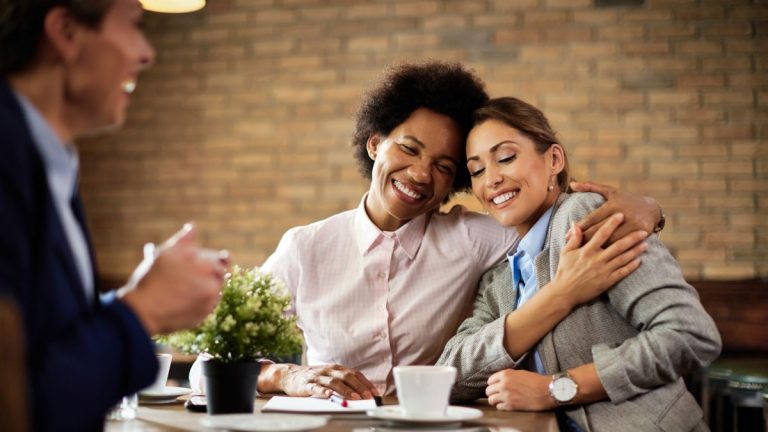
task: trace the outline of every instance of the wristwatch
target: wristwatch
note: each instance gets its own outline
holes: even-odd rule
[[[549,393],[559,405],[563,405],[571,403],[577,395],[578,389],[578,385],[571,377],[567,371],[564,371],[552,376],[552,380],[549,385]]]

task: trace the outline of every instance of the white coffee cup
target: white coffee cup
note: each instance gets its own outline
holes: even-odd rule
[[[171,365],[172,361],[172,355],[163,353],[161,354],[156,354],[157,359],[159,364],[159,368],[158,373],[155,380],[153,384],[148,387],[144,389],[144,391],[153,392],[159,392],[165,389]]]
[[[456,371],[455,367],[441,366],[397,366],[393,370],[399,403],[407,415],[422,417],[440,417],[445,415],[449,402],[450,392],[456,378]]]

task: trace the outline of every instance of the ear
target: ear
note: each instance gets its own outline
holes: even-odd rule
[[[377,152],[378,146],[381,142],[381,138],[379,134],[372,134],[369,138],[366,144],[368,155],[371,160],[375,160]]]
[[[53,54],[59,60],[65,63],[70,63],[76,59],[79,54],[81,46],[81,35],[84,30],[84,26],[76,21],[71,15],[68,10],[62,7],[53,7],[47,14],[44,21],[44,38]]]
[[[565,152],[563,148],[560,144],[554,143],[548,150],[549,157],[548,157],[551,170],[552,170],[552,175],[555,176],[559,174],[563,170],[565,166]]]

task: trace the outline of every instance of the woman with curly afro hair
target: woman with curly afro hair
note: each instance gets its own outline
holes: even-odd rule
[[[439,207],[454,193],[470,186],[464,155],[465,140],[472,125],[472,113],[489,99],[481,79],[458,63],[429,62],[391,66],[363,99],[357,117],[353,148],[362,174],[371,180],[370,188],[357,207],[312,224],[290,229],[262,268],[284,281],[293,298],[292,312],[296,314],[306,342],[306,366],[263,362],[257,385],[261,393],[279,392],[299,396],[329,396],[333,391],[353,400],[394,393],[392,369],[396,365],[435,364],[444,346],[471,308],[480,275],[505,256],[506,248],[517,238],[514,229],[500,227],[493,219],[457,206],[447,213],[439,213]],[[532,312],[510,320],[520,326],[539,325],[543,336],[577,303],[598,295],[609,285],[589,286],[565,265],[566,282],[542,291],[541,298],[564,306],[562,313],[552,313],[553,308],[529,308]],[[611,215],[617,208],[632,209],[652,220],[628,223],[625,232],[655,225],[657,206],[627,194],[613,193],[603,211]],[[602,262],[586,252],[578,263],[582,269],[608,274],[625,265]],[[605,224],[593,241],[605,241],[618,224]],[[623,253],[638,241],[630,235],[620,248]],[[191,382],[200,389],[201,380],[192,373]],[[528,341],[530,347],[537,341],[533,335]]]

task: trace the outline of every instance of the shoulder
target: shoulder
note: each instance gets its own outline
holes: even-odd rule
[[[451,226],[452,225],[464,227],[468,231],[479,231],[500,232],[508,230],[487,214],[481,213],[468,209],[462,205],[455,205],[447,212],[435,212],[432,217],[430,224],[443,225]]]
[[[309,224],[290,228],[283,236],[283,241],[288,240],[304,242],[311,241],[319,237],[325,237],[325,235],[335,235],[342,231],[350,230],[353,223],[356,210],[352,209],[339,213],[333,215],[325,219],[314,222]]]
[[[595,193],[587,192],[585,193],[573,193],[567,194],[561,202],[557,209],[556,215],[570,215],[579,218],[583,217],[602,205],[606,200],[600,195]]]

